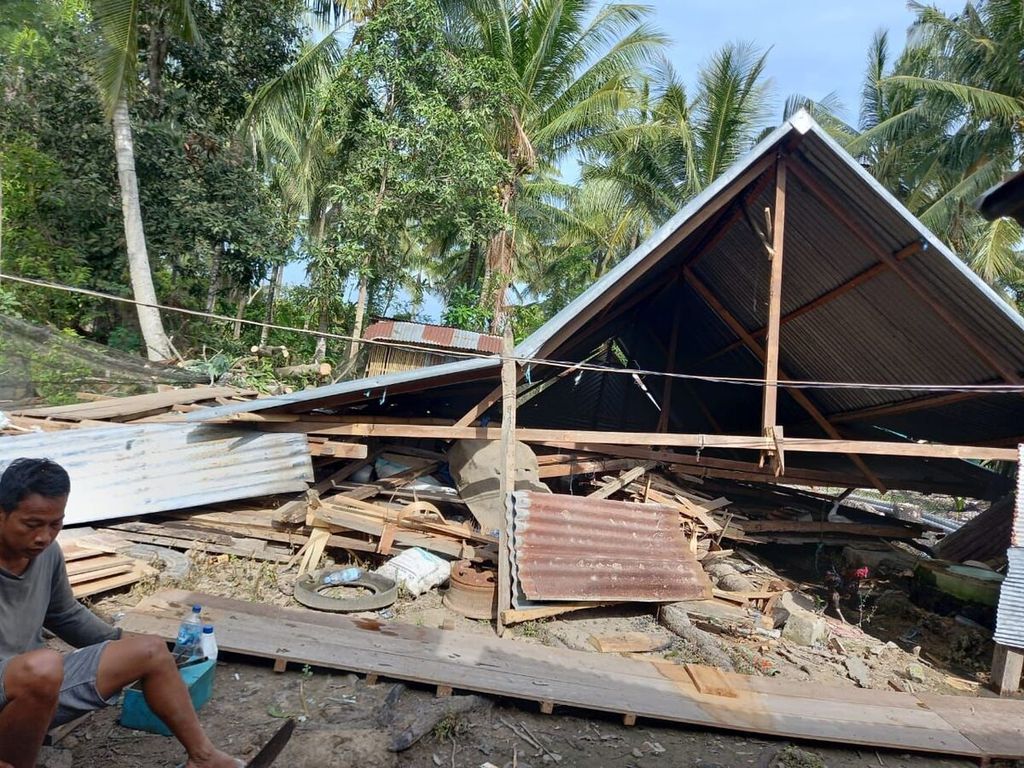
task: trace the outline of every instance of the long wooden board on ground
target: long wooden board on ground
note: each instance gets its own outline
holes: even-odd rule
[[[153,633],[169,639],[176,635],[182,610],[197,602],[217,627],[219,647],[224,651],[300,665],[308,664],[430,685],[618,714],[789,738],[983,758],[1024,759],[1024,701],[947,696],[918,697],[908,693],[801,685],[769,678],[722,673],[735,698],[700,692],[685,668],[607,654],[588,653],[397,623],[371,622],[310,611],[243,602],[215,596],[169,590],[148,597],[127,615],[122,625],[128,631]],[[975,711],[983,711],[985,717],[971,717]]]

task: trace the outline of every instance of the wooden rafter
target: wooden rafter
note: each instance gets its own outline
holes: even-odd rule
[[[708,305],[744,342],[763,364],[766,359],[766,353],[764,349],[718,299],[689,268],[684,268],[684,274],[688,282]],[[841,435],[802,391],[794,389],[787,392],[811,417],[825,433],[835,440],[842,440]],[[871,485],[884,492],[884,485],[859,456],[850,453],[850,459],[864,475]],[[790,378],[780,366],[777,374],[783,378]],[[787,438],[785,446],[789,447],[790,439]]]
[[[781,326],[831,302],[840,296],[862,285],[875,277],[888,271],[890,267],[884,262],[878,262],[839,285],[780,317]],[[745,345],[742,340],[737,340],[696,362],[695,368]],[[922,250],[919,242],[915,242],[893,254],[896,260],[901,261]],[[756,339],[762,339],[768,330],[766,325],[750,333]]]
[[[1020,375],[1005,364],[999,357],[954,315],[933,296],[906,267],[879,244],[822,183],[798,163],[794,163],[791,167],[801,184],[810,190],[844,226],[848,231],[856,237],[878,258],[900,277],[906,286],[912,290],[952,330],[974,351],[975,355],[1008,383],[1019,384],[1024,383]]]
[[[839,423],[859,421],[881,417],[899,415],[925,409],[937,408],[961,402],[983,396],[983,392],[954,392],[937,395],[928,395],[893,403],[875,406],[833,414],[829,418],[834,423]]]

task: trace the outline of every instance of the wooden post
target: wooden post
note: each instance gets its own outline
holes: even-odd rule
[[[1015,694],[1020,690],[1022,675],[1024,671],[1024,650],[1012,648],[996,643],[992,663],[991,684],[994,691],[1001,696],[1007,696]]]
[[[670,422],[672,391],[675,380],[671,377],[665,377],[660,405],[661,410],[657,427],[657,432],[666,432]],[[670,373],[675,373],[678,339],[682,302],[678,302],[674,311],[668,351],[666,371]]]
[[[516,385],[517,377],[516,364],[513,358],[513,343],[511,331],[506,331],[502,359],[501,381],[502,385],[502,407],[501,444],[503,461],[500,474],[501,484],[501,496],[508,508],[512,505],[512,495],[515,489],[516,465],[515,457],[516,453]],[[511,609],[511,526],[503,520],[500,530],[498,549],[498,582],[497,587],[498,597],[496,630],[499,637],[504,634],[503,612]]]
[[[777,387],[779,372],[779,346],[785,217],[786,185],[786,162],[780,155],[777,162],[776,175],[775,204],[772,228],[772,250],[769,256],[770,262],[769,300],[765,358],[765,384],[763,396],[762,434],[771,437],[777,424]],[[771,452],[772,465],[778,467],[776,454]]]

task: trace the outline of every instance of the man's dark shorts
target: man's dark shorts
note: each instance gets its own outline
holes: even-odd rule
[[[96,679],[101,655],[108,642],[98,644],[81,648],[64,655],[64,674],[60,692],[58,707],[51,726],[55,726],[71,721],[88,712],[116,703],[121,692],[118,692],[108,700],[103,699],[96,687]],[[4,684],[4,673],[10,659],[0,661],[0,710],[7,704],[6,692]]]

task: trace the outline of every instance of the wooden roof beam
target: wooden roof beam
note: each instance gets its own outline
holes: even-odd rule
[[[878,262],[835,287],[781,317],[779,324],[783,325],[825,305],[842,295],[862,285],[877,276],[890,270],[886,262]],[[699,367],[744,345],[743,340],[738,340],[695,362],[695,367]],[[901,261],[922,250],[920,242],[916,241],[892,254],[897,261]],[[767,325],[750,333],[756,339],[762,339],[767,332]]]
[[[709,306],[744,342],[763,364],[767,358],[765,350],[695,274],[690,268],[686,267],[683,271],[687,281]],[[838,431],[801,390],[788,390],[789,395],[801,406],[830,438],[838,440],[842,438]],[[851,460],[873,487],[884,493],[885,485],[857,454],[848,454]],[[780,366],[777,374],[782,378],[790,378]],[[789,446],[789,438],[784,442]]]

